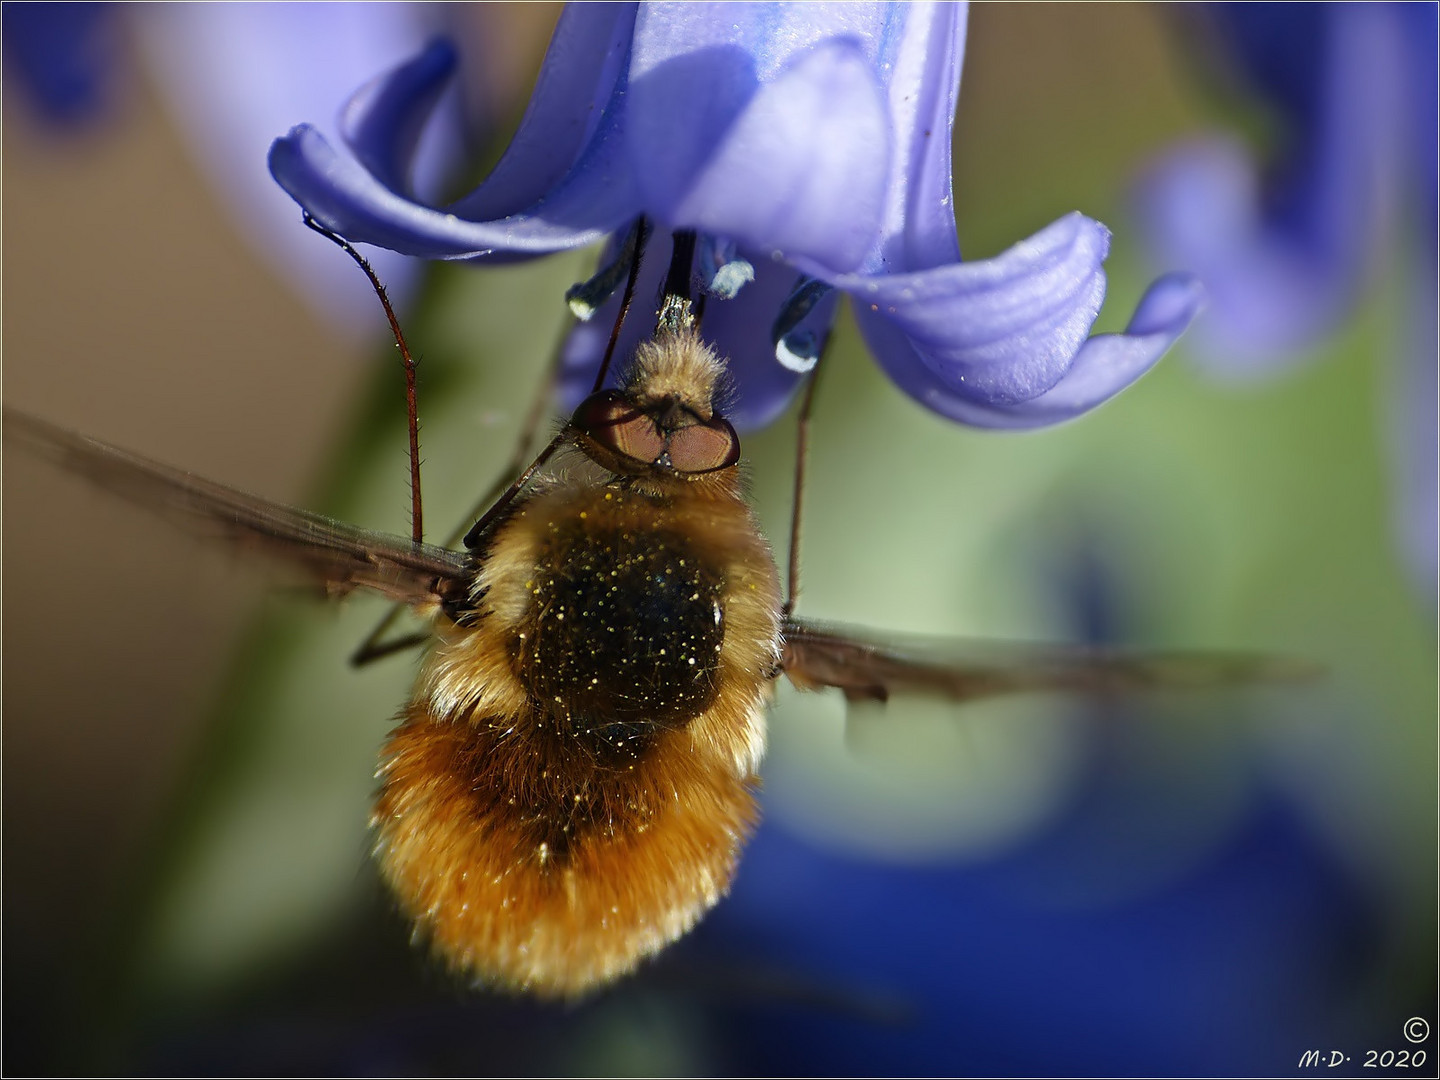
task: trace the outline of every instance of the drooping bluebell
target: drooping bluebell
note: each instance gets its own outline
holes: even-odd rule
[[[963,4],[684,4],[572,5],[562,16],[524,119],[508,151],[481,185],[449,206],[432,206],[418,199],[408,181],[419,134],[456,61],[443,42],[360,90],[347,107],[341,129],[350,153],[339,151],[307,124],[276,141],[269,160],[276,179],[315,219],[350,239],[429,258],[503,262],[586,245],[623,234],[641,214],[665,230],[696,229],[713,268],[728,268],[716,291],[735,299],[708,305],[704,332],[730,361],[738,392],[730,414],[742,428],[762,425],[782,411],[828,330],[839,294],[848,294],[871,353],[899,387],[938,413],[975,426],[1022,428],[1068,420],[1109,398],[1149,368],[1186,327],[1202,302],[1199,284],[1186,274],[1161,278],[1143,296],[1124,334],[1087,336],[1104,299],[1109,232],[1096,221],[1072,212],[992,259],[961,261],[953,213],[949,152],[967,23]],[[577,387],[598,362],[606,333],[587,325],[570,341],[565,361]],[[664,258],[648,260],[657,278]]]

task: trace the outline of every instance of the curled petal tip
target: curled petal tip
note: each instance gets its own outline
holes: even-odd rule
[[[1129,335],[1172,334],[1178,336],[1206,306],[1208,298],[1204,285],[1196,275],[1184,272],[1175,272],[1161,277],[1152,284],[1140,301],[1127,329]]]
[[[316,129],[310,123],[301,123],[293,126],[284,134],[273,140],[266,159],[271,172],[278,180],[277,168],[283,171],[290,158],[296,151],[296,145],[307,139],[310,133]]]
[[[1205,291],[1198,278],[1188,273],[1173,273],[1154,281],[1141,299],[1124,333],[1082,337],[1092,318],[1089,298],[1075,309],[1082,317],[1078,340],[1055,351],[1049,360],[1061,362],[1061,375],[1045,390],[1023,400],[1005,396],[969,377],[948,377],[921,345],[894,323],[862,310],[859,319],[873,350],[900,386],[930,408],[957,421],[981,427],[1019,429],[1046,426],[1072,419],[1094,408],[1136,381],[1170,348],[1204,306]],[[1022,352],[1010,362],[1020,370],[1037,359]],[[1096,271],[1096,278],[1103,287],[1103,275]]]
[[[446,38],[434,38],[410,60],[366,83],[347,101],[341,115],[341,127],[347,141],[365,140],[365,128],[379,120],[383,125],[395,122],[394,115],[411,108],[416,100],[424,100],[450,79],[458,63],[456,47]]]

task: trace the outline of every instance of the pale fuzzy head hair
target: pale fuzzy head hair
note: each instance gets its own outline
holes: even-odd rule
[[[677,400],[708,421],[713,415],[717,386],[726,373],[725,364],[692,328],[663,334],[638,346],[625,381],[626,387],[642,403],[671,399]]]

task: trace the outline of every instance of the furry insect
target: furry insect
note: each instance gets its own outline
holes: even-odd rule
[[[739,437],[715,406],[725,363],[702,341],[680,282],[688,277],[688,251],[674,263],[654,338],[639,348],[616,389],[598,389],[578,407],[540,457],[478,521],[459,550],[371,532],[241,493],[6,409],[6,436],[173,517],[213,527],[307,569],[334,594],[367,588],[410,606],[430,622],[430,643],[411,697],[381,752],[380,785],[372,819],[375,857],[399,904],[448,965],[488,985],[551,997],[579,996],[622,975],[684,933],[726,893],[757,815],[756,778],[765,745],[765,713],[782,672],[802,689],[837,687],[852,699],[883,699],[898,691],[938,693],[960,701],[1024,690],[1063,689],[1087,692],[1281,677],[1294,672],[1262,658],[1221,655],[1141,656],[1018,645],[976,650],[885,643],[850,629],[814,626],[792,617],[775,561],[741,489]]]

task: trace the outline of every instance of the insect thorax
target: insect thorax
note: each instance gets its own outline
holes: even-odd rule
[[[743,500],[664,493],[644,493],[622,483],[596,484],[575,479],[545,487],[516,507],[479,555],[470,616],[443,632],[417,683],[416,700],[438,722],[461,722],[473,730],[480,756],[516,754],[514,769],[550,777],[542,787],[558,798],[557,771],[579,784],[588,776],[651,766],[663,745],[688,759],[698,746],[741,779],[752,773],[763,750],[763,708],[778,657],[778,585],[771,556]],[[516,772],[516,796],[550,798]]]
[[[714,701],[719,658],[724,639],[723,568],[704,558],[686,533],[667,523],[672,508],[636,495],[613,493],[611,499],[546,521],[528,584],[531,596],[528,614],[510,638],[515,674],[526,687],[536,709],[601,763],[617,764],[640,757],[662,731],[684,726]],[[637,528],[636,515],[655,517],[649,528]]]

